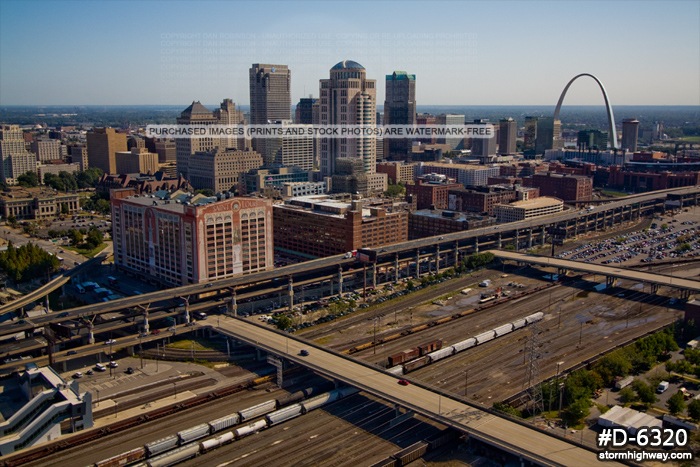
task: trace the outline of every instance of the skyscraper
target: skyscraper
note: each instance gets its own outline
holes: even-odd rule
[[[386,93],[384,106],[383,125],[412,125],[416,124],[416,111],[415,90],[416,80],[415,75],[406,73],[405,71],[395,71],[390,75],[386,75]],[[412,143],[411,139],[399,139],[387,138],[384,142],[384,158],[390,160],[406,160],[411,151]]]
[[[554,120],[553,117],[541,117],[537,119],[535,143],[535,153],[538,155],[542,155],[548,149],[554,149],[562,147],[561,136],[561,122],[558,120]]]
[[[313,108],[318,99],[311,97],[306,98],[301,98],[299,102],[296,106],[295,113],[295,123],[302,124],[313,124]]]
[[[461,114],[441,114],[436,117],[436,125],[463,126],[465,123],[465,115]],[[451,150],[460,150],[465,149],[464,141],[464,137],[448,136],[450,137],[438,137],[437,142],[439,144],[448,144]]]
[[[108,174],[117,174],[116,163],[116,152],[127,152],[127,136],[123,133],[117,133],[114,128],[95,128],[87,134],[87,139],[88,161],[90,167],[96,167],[101,169]]]
[[[189,160],[190,156],[197,152],[210,150],[219,145],[219,139],[209,138],[175,138],[176,152],[177,171],[188,180],[189,176]],[[210,110],[205,107],[198,101],[193,101],[191,105],[184,110],[177,119],[178,124],[212,125],[218,121]],[[90,165],[93,165],[91,161]]]
[[[504,118],[499,121],[498,153],[502,155],[516,154],[517,125],[517,122],[511,118]]]
[[[636,118],[623,119],[622,132],[622,149],[628,150],[632,152],[636,152],[637,148],[639,129],[639,122]]]
[[[488,157],[496,154],[496,140],[495,136],[490,138],[473,138],[471,142],[471,148],[473,156],[481,157],[484,162],[486,162]],[[474,119],[474,124],[481,125],[485,125],[489,124],[489,119]]]
[[[320,125],[357,125],[370,126],[375,125],[376,117],[376,81],[366,79],[366,69],[358,63],[350,60],[343,60],[330,69],[330,79],[320,79]],[[362,159],[365,173],[373,175],[376,171],[376,145],[374,136],[367,136],[355,138],[321,138],[321,176],[332,176],[335,172],[335,159],[347,157]]]
[[[17,125],[2,125],[0,128],[0,183],[5,183],[9,185],[14,185],[18,176],[30,171],[36,172],[37,156],[26,150],[22,129]]]
[[[254,125],[262,125],[275,121],[291,121],[291,96],[290,92],[291,80],[291,72],[286,65],[260,64],[253,64],[249,71],[250,99],[250,123]],[[266,165],[274,161],[274,154],[278,151],[279,142],[271,139],[260,138],[252,141],[254,149],[262,155]]]

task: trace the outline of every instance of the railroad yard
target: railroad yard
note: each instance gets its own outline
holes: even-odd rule
[[[682,316],[682,303],[668,300],[677,296],[674,291],[661,288],[654,295],[648,285],[621,280],[614,288],[598,291],[593,289],[606,278],[570,274],[554,282],[544,277],[557,271],[507,264],[471,273],[382,303],[376,298],[404,289],[404,285],[380,290],[364,313],[357,313],[297,332],[300,337],[387,369],[390,357],[437,340],[443,348],[542,311],[542,319],[400,376],[451,393],[471,403],[487,407],[527,390],[529,358],[537,357],[540,381],[562,374],[610,350],[671,323]],[[396,415],[395,407],[360,392],[192,459],[180,465],[370,465],[446,428],[417,415],[391,427],[389,423]],[[692,260],[700,252],[695,228],[700,218],[694,211],[643,222],[595,237],[580,238],[556,249],[560,258],[618,263],[625,267],[637,267],[694,279],[700,275],[700,265]],[[113,434],[105,434],[85,448],[80,446],[25,464],[30,466],[87,465],[250,406],[273,399],[323,380],[313,376],[297,377],[293,386],[283,391],[268,383]],[[215,367],[217,378],[208,373],[178,384],[183,392],[201,393],[221,386],[226,378],[241,381],[270,373],[270,365],[252,362],[250,349],[237,349],[241,366]],[[83,388],[102,388],[102,400],[119,399],[120,384],[95,380],[84,384]],[[449,458],[464,466],[479,460],[475,453],[451,448]],[[487,303],[480,303],[482,295],[498,291],[501,297]],[[144,393],[142,400],[160,397],[157,388]],[[535,338],[534,352],[528,347],[528,340]],[[478,287],[483,280],[490,279],[489,287]],[[445,450],[423,459],[428,460],[443,455]],[[111,414],[95,412],[106,420]],[[679,245],[688,244],[681,253]]]

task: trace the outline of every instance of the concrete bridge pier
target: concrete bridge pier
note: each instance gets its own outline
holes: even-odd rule
[[[475,253],[479,253],[479,242],[478,237],[475,237]]]
[[[499,230],[497,237],[497,249],[501,249],[502,247],[502,235],[500,231]]]
[[[377,286],[377,264],[375,261],[373,264],[372,262],[372,267],[371,271],[372,277],[372,284],[373,288],[376,288]]]
[[[439,265],[440,259],[440,248],[439,243],[437,246],[436,244],[435,261],[435,273],[438,274],[440,273],[440,263]]]
[[[289,306],[289,312],[292,312],[294,307],[294,295],[293,284],[293,280],[291,276],[289,276],[288,281],[288,286]]]
[[[658,292],[659,288],[659,284],[650,284],[650,289],[651,293],[655,294]]]
[[[687,289],[680,289],[680,299],[683,301],[687,301],[689,298],[691,294],[691,291]]]
[[[458,242],[455,242],[454,247],[454,265],[456,268],[459,264],[460,256]]]
[[[420,250],[416,249],[415,264],[416,262],[416,272],[415,276],[416,278],[420,278]]]
[[[609,276],[605,276],[606,282],[606,286],[609,288],[614,286],[616,280],[615,277]]]
[[[343,290],[343,281],[342,266],[339,266],[338,275],[338,292],[339,296],[342,296]],[[331,294],[332,296],[332,292],[331,290]],[[332,285],[332,280],[331,283]]]
[[[528,249],[531,249],[533,245],[533,241],[532,228],[528,229]]]
[[[515,232],[514,240],[515,250],[516,252],[519,251],[519,229],[516,229]]]
[[[232,287],[231,292],[232,292],[231,299],[231,313],[232,311],[234,317],[237,317],[237,313],[238,309],[236,295],[236,289]]]
[[[394,259],[394,283],[398,283],[399,281],[399,255],[400,254],[396,253]]]
[[[267,355],[267,362],[275,367],[277,371],[276,374],[277,383],[278,387],[283,388],[285,387],[284,374],[284,370],[286,366],[286,359],[282,358],[275,355]]]
[[[546,235],[546,230],[545,226],[542,226],[542,229],[540,241],[540,246],[544,246],[545,245]]]

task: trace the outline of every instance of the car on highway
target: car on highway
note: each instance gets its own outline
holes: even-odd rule
[[[94,367],[95,370],[98,371],[103,372],[107,370],[106,366],[100,363],[97,363]]]
[[[63,318],[69,316],[69,312],[62,312],[57,315],[58,318]]]
[[[161,330],[159,329],[154,329],[151,333],[152,335],[156,335],[160,334]]]
[[[119,366],[118,362],[112,360],[112,361],[109,362],[108,366],[111,368],[117,368]]]
[[[404,379],[400,379],[399,381],[398,379],[398,384],[403,386],[407,386],[410,385],[410,382]]]
[[[72,375],[72,376],[74,379],[78,379],[83,377],[83,373],[81,372],[77,372]]]
[[[300,349],[299,355],[302,356],[308,356],[309,354],[308,350],[304,349],[302,349],[301,351]]]
[[[172,326],[167,329],[170,332],[176,332],[177,328],[174,326]]]
[[[70,350],[65,354],[68,356],[72,355],[76,355],[77,353],[77,351],[75,350]]]
[[[107,345],[111,345],[116,344],[117,341],[114,339],[109,339],[103,344]]]

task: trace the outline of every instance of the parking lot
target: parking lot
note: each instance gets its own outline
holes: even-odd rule
[[[700,257],[700,222],[694,212],[683,212],[674,217],[656,217],[651,224],[650,228],[629,232],[597,242],[585,244],[559,254],[559,258],[602,264],[618,264],[626,266],[645,263],[652,263],[670,259],[686,259]]]

